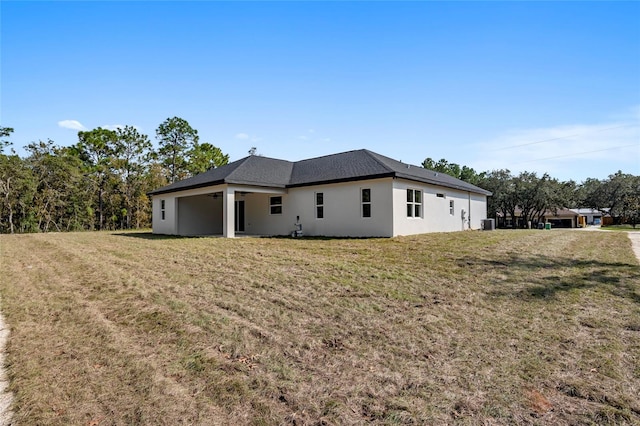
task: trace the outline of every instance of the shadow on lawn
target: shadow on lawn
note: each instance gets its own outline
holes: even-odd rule
[[[154,234],[151,232],[123,232],[119,233],[114,233],[113,235],[117,236],[133,238],[149,240],[163,240],[174,239],[197,238],[203,238],[205,237],[193,236],[178,236],[174,235]]]
[[[495,282],[495,287],[487,293],[496,297],[516,297],[530,300],[552,298],[561,293],[575,290],[597,288],[604,289],[616,297],[626,298],[640,304],[640,266],[627,263],[576,260],[572,259],[561,259],[544,256],[533,258],[513,255],[508,259],[501,261],[478,259],[468,259],[456,261],[459,266],[471,269],[473,273],[483,274],[489,271],[500,274],[506,278]],[[522,283],[524,276],[526,284],[511,285],[513,283]]]

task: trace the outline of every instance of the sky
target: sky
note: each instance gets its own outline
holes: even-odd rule
[[[0,5],[0,126],[15,128],[11,139],[18,155],[26,155],[22,147],[34,141],[50,139],[63,147],[76,143],[78,130],[133,125],[155,142],[155,130],[167,117],[181,117],[199,132],[200,140],[218,146],[234,161],[246,156],[253,146],[260,155],[293,161],[363,148],[418,166],[427,157],[473,167],[478,171],[507,169],[516,174],[525,170],[579,183],[588,178],[604,179],[618,170],[640,176],[640,2],[246,2],[58,1],[42,2],[1,0]]]

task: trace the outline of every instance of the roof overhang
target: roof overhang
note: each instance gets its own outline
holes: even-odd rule
[[[287,185],[286,188],[292,188],[314,186],[320,185],[342,183],[358,181],[377,179],[393,177],[395,176],[395,173],[392,172],[388,173],[354,177],[338,179],[334,179],[318,181]]]
[[[425,183],[431,184],[437,186],[454,189],[466,192],[470,192],[488,196],[492,195],[491,191],[487,191],[477,187],[473,188],[466,187],[461,185],[449,184],[439,181],[407,174],[400,173],[396,173],[396,177],[408,180]]]

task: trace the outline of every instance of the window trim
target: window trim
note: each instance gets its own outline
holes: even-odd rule
[[[324,218],[324,192],[315,192],[314,194],[315,208],[315,218],[319,220],[325,219]],[[320,196],[322,202],[320,204],[318,201],[318,196]]]
[[[406,188],[407,198],[406,202],[407,210],[406,208],[407,218],[423,218],[423,204],[424,194],[421,189],[411,188]],[[418,208],[419,213],[420,214],[416,215],[416,208]],[[415,201],[419,197],[420,201]],[[417,198],[416,194],[420,194]],[[408,195],[411,194],[411,197]],[[411,198],[411,200],[408,199]]]
[[[283,198],[280,194],[279,196],[270,196],[269,199],[269,214],[272,215],[282,215],[283,209]],[[274,201],[274,200],[280,198],[279,203],[275,202]],[[279,211],[277,211],[278,209],[277,208],[279,207]]]
[[[370,218],[372,217],[371,198],[372,200],[371,193],[371,188],[360,188],[360,192],[361,218]],[[365,191],[368,191],[368,201],[364,201],[364,195]],[[368,215],[365,215],[365,206],[368,206]]]

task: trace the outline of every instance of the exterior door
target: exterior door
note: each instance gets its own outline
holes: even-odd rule
[[[239,200],[235,202],[235,232],[245,232],[245,200]]]

